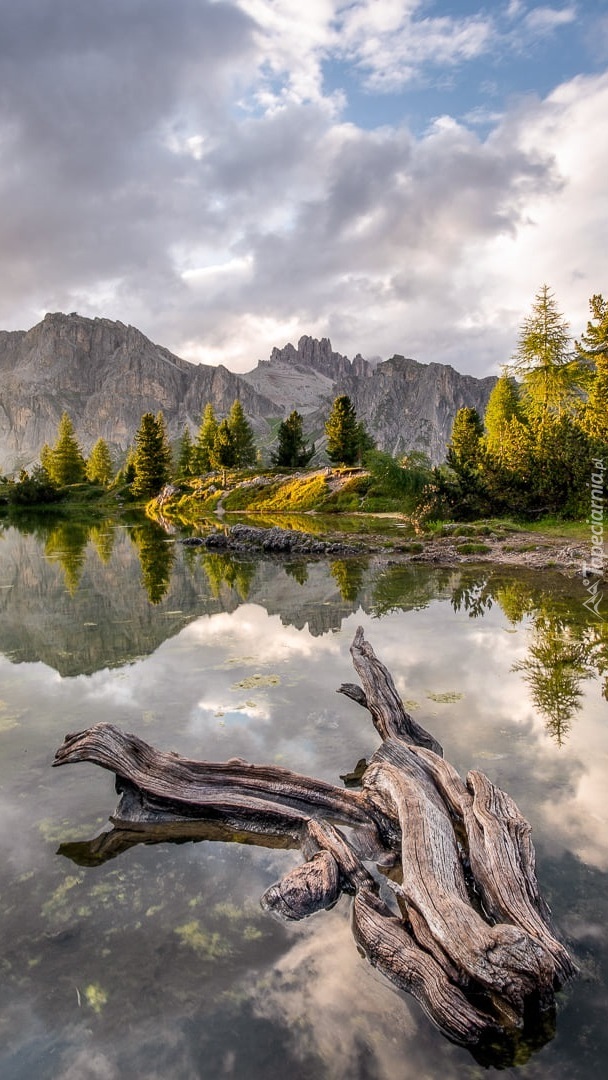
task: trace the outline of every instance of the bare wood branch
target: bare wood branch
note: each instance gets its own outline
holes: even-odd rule
[[[389,672],[375,655],[359,627],[350,650],[363,687],[343,683],[340,692],[368,709],[383,742],[362,775],[363,790],[348,790],[274,766],[252,765],[236,758],[224,763],[199,762],[159,750],[105,723],[68,737],[56,754],[54,765],[88,760],[115,773],[120,800],[113,818],[116,829],[85,844],[63,846],[62,852],[85,865],[94,865],[136,844],[189,839],[235,840],[275,847],[301,847],[306,860],[264,893],[262,906],[285,919],[299,919],[335,904],[342,891],[354,893],[353,932],[370,960],[396,985],[411,992],[445,1035],[468,1046],[494,1045],[499,1032],[516,1043],[528,1003],[537,1000],[552,1014],[554,987],[566,981],[577,970],[556,936],[538,886],[530,828],[511,799],[479,772],[470,772],[465,783],[442,755],[440,744],[413,721],[404,708]],[[393,910],[380,893],[381,874],[373,875],[362,860],[374,859],[379,871],[392,866],[390,883],[401,909]],[[349,839],[332,822],[349,826]]]
[[[371,646],[364,638],[363,627],[358,627],[350,650],[354,665],[363,686],[363,692],[375,726],[383,740],[392,736],[413,744],[427,747],[442,757],[443,751],[439,742],[416,722],[406,710],[397,692],[391,675],[377,658]]]

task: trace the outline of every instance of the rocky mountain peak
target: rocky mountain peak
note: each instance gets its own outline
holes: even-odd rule
[[[176,437],[187,424],[192,432],[197,431],[205,403],[212,403],[218,416],[225,416],[238,396],[261,444],[268,445],[278,420],[296,408],[306,418],[307,433],[323,445],[324,423],[336,395],[349,393],[360,418],[381,449],[397,455],[415,448],[426,451],[433,461],[442,461],[456,410],[465,404],[483,412],[495,380],[464,376],[445,364],[425,365],[399,355],[375,365],[358,354],[353,360],[333,350],[330,340],[303,335],[297,344],[273,349],[269,359],[244,375],[237,375],[223,366],[193,365],[154,343],[135,327],[107,319],[54,312],[28,331],[0,332],[0,473],[33,464],[44,444],[54,442],[62,411],[69,412],[85,453],[100,436],[118,453],[127,450],[144,412],[163,410],[170,436]]]

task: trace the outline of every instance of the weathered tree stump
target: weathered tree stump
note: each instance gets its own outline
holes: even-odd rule
[[[113,857],[137,843],[211,839],[301,848],[306,860],[264,893],[262,906],[285,920],[301,919],[335,904],[343,892],[353,895],[353,934],[371,962],[399,988],[412,993],[439,1029],[451,1040],[469,1047],[480,1061],[505,1064],[514,1056],[551,1037],[555,993],[577,970],[551,923],[550,912],[539,891],[530,828],[511,799],[480,772],[469,772],[465,782],[443,757],[442,747],[405,710],[390,675],[358,628],[350,652],[363,687],[345,683],[339,691],[367,709],[383,742],[362,775],[360,790],[342,788],[276,767],[251,765],[237,758],[221,764],[195,761],[159,750],[105,723],[68,736],[55,755],[54,766],[86,760],[114,772],[120,799],[112,820],[114,828],[89,842],[65,845],[59,850],[84,866]],[[377,877],[366,868],[363,860],[376,862]],[[349,826],[348,841],[338,825]]]

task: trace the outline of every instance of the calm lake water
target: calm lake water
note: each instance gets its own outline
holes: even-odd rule
[[[334,691],[355,678],[348,649],[360,624],[417,719],[443,742],[446,756],[462,773],[478,767],[512,795],[532,825],[541,887],[581,968],[581,977],[559,996],[556,1037],[504,1073],[536,1080],[598,1078],[608,1067],[607,982],[608,627],[586,613],[582,585],[559,577],[485,568],[465,570],[339,562],[314,564],[237,560],[182,547],[151,525],[107,525],[92,528],[71,524],[0,530],[0,1076],[5,1080],[114,1080],[119,1078],[289,1080],[467,1080],[488,1074],[466,1050],[451,1045],[435,1030],[412,998],[398,992],[359,955],[351,934],[349,898],[299,924],[282,925],[260,909],[258,896],[300,858],[297,852],[218,842],[134,847],[100,866],[84,866],[70,858],[70,843],[89,840],[104,827],[116,803],[112,775],[87,764],[51,770],[52,755],[67,733],[107,720],[166,749],[213,761],[238,756],[257,762],[274,762],[336,783],[379,744],[366,712]]]

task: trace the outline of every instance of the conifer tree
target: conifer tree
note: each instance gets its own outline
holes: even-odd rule
[[[218,427],[211,454],[211,463],[212,467],[222,469],[223,473],[223,483],[225,486],[226,480],[226,469],[235,467],[236,459],[236,455],[232,431],[228,419],[223,419]]]
[[[277,449],[272,455],[272,461],[274,465],[290,468],[303,468],[309,463],[315,452],[314,444],[307,446],[303,436],[303,417],[294,409],[290,414],[279,426],[277,434]]]
[[[592,364],[601,356],[608,361],[608,303],[601,294],[595,294],[589,301],[592,319],[588,321],[586,333],[581,335],[581,340],[575,342],[576,353],[582,360]]]
[[[86,464],[86,474],[89,481],[107,486],[112,480],[114,473],[114,468],[108,446],[104,439],[100,438],[96,442],[91,451]]]
[[[457,411],[454,420],[447,455],[447,464],[457,472],[467,469],[475,469],[480,465],[483,449],[482,443],[483,425],[476,408],[463,407]]]
[[[360,433],[358,429],[356,411],[350,398],[346,395],[341,395],[334,400],[330,414],[325,425],[325,430],[327,437],[327,454],[331,462],[340,463],[348,466],[354,465],[358,457]]]
[[[580,360],[590,369],[590,380],[587,400],[581,409],[580,422],[583,429],[597,445],[608,446],[608,303],[599,293],[590,299],[590,307],[593,319],[587,322],[586,334],[581,335],[581,341],[574,343]]]
[[[218,428],[218,423],[212,403],[207,403],[204,409],[192,456],[192,470],[195,475],[209,472],[213,466],[212,461],[213,448]]]
[[[136,497],[151,497],[157,494],[170,478],[171,466],[171,455],[166,433],[163,414],[159,412],[156,417],[151,413],[145,413],[142,417],[135,439],[135,447],[132,461],[134,474],[131,490]]]
[[[85,460],[77,440],[72,422],[68,414],[64,412],[59,423],[57,440],[50,452],[44,451],[44,467],[51,481],[60,487],[81,482],[85,477]]]
[[[179,479],[185,479],[193,474],[193,469],[194,445],[188,425],[184,425],[182,434],[177,446],[177,451],[176,474]]]
[[[520,331],[517,349],[513,358],[512,371],[522,379],[526,410],[533,420],[544,424],[551,416],[560,415],[570,408],[576,399],[581,376],[580,364],[571,356],[569,326],[559,311],[553,294],[547,285],[543,285],[537,294],[530,315],[524,319]]]
[[[246,467],[254,464],[256,460],[256,450],[252,428],[245,416],[240,400],[235,398],[228,417],[228,424],[231,432],[234,450],[234,467]]]
[[[484,416],[485,436],[484,440],[486,449],[501,463],[508,457],[513,429],[511,422],[514,418],[521,422],[523,418],[518,385],[513,377],[503,374],[498,380],[490,395]]]

